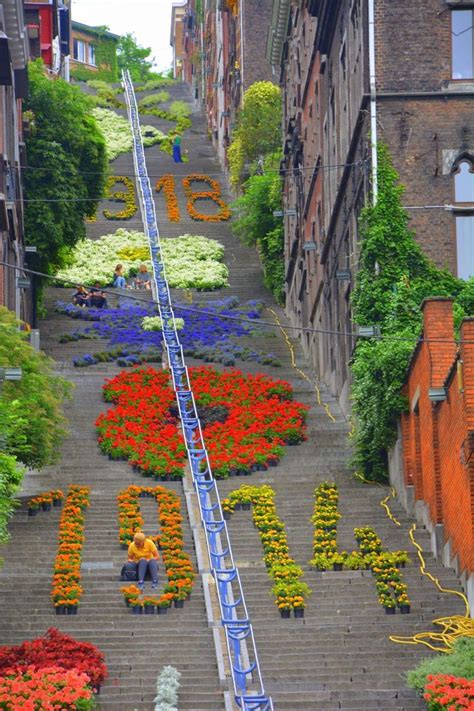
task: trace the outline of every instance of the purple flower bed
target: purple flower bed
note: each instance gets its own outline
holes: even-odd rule
[[[277,367],[281,364],[274,355],[256,351],[238,343],[238,338],[270,334],[257,328],[263,304],[256,301],[250,301],[240,304],[236,297],[230,297],[223,300],[208,302],[190,307],[176,304],[176,315],[184,318],[185,324],[180,336],[185,355],[211,362],[220,362],[226,365],[235,365],[236,360],[248,360]],[[162,332],[143,331],[140,324],[143,317],[156,315],[157,311],[153,305],[144,304],[138,305],[125,297],[118,308],[100,309],[85,309],[61,302],[57,303],[56,310],[74,319],[93,322],[90,326],[59,337],[61,342],[74,341],[81,339],[102,338],[108,341],[107,350],[101,353],[89,354],[72,359],[77,367],[92,365],[98,362],[115,361],[123,367],[141,362],[157,362],[161,359],[162,343]],[[222,316],[241,316],[255,321],[255,325],[242,321],[222,319]],[[189,307],[197,311],[188,311]]]

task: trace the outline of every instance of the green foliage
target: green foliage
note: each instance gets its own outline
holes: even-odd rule
[[[370,481],[385,481],[387,476],[387,452],[396,439],[396,423],[406,404],[401,392],[410,358],[420,331],[422,321],[420,305],[424,298],[436,296],[457,296],[464,288],[463,282],[431,263],[415,241],[413,232],[408,228],[408,216],[401,203],[404,188],[397,183],[399,177],[393,167],[387,148],[382,145],[378,148],[379,158],[378,184],[379,190],[377,205],[365,208],[362,212],[360,222],[362,239],[361,244],[360,269],[352,299],[355,313],[355,322],[360,325],[379,325],[382,339],[359,340],[352,361],[354,414],[356,427],[354,437],[356,451],[354,461],[359,474]]]
[[[180,100],[176,100],[170,105],[169,112],[177,119],[190,117],[192,110],[188,103]]]
[[[178,82],[171,77],[161,75],[157,78],[151,79],[142,84],[135,86],[135,92],[151,91],[155,91],[163,87],[174,85]]]
[[[120,38],[117,48],[118,56],[118,65],[121,70],[127,69],[130,73],[132,81],[144,81],[151,79],[153,62],[150,57],[152,51],[150,47],[144,48],[138,45],[135,37],[132,33],[128,33]]]
[[[0,367],[21,367],[23,378],[19,381],[5,381],[1,387],[0,400],[0,432],[2,436],[2,451],[8,455],[17,458],[24,466],[40,468],[58,461],[60,454],[59,449],[64,433],[65,420],[62,414],[61,406],[64,399],[69,395],[70,385],[63,379],[54,375],[52,361],[43,354],[35,351],[28,343],[28,335],[19,330],[15,316],[4,307],[0,307]]]
[[[88,96],[94,105],[99,107],[108,108],[112,107],[117,108],[124,108],[125,104],[117,99],[117,95],[121,93],[122,91],[121,87],[115,88],[107,82],[100,80],[89,80],[87,83],[89,87],[96,90],[97,94]]]
[[[105,26],[101,28],[95,28],[97,31],[94,37],[94,43],[96,54],[97,71],[89,69],[85,66],[78,65],[71,68],[71,77],[77,81],[100,80],[107,82],[117,82],[119,78],[117,55],[117,42],[114,38],[107,37],[106,33],[109,29]]]
[[[104,140],[91,113],[92,107],[90,101],[76,88],[61,79],[50,80],[45,73],[40,60],[29,65],[29,96],[23,106],[34,114],[33,130],[27,139],[28,165],[39,169],[25,171],[25,187],[28,198],[25,211],[25,231],[28,244],[38,247],[38,266],[40,271],[52,274],[66,262],[69,250],[85,235],[84,219],[95,212],[104,187],[107,171],[107,160]]]
[[[444,674],[467,679],[474,679],[474,637],[459,637],[454,644],[454,651],[450,654],[440,654],[424,660],[414,669],[408,672],[407,676],[408,686],[417,690],[422,693],[427,682],[427,675],[433,675]]]
[[[234,136],[234,139],[229,147],[227,151],[227,156],[229,165],[230,179],[230,183],[234,189],[238,189],[242,183],[242,176],[245,164],[245,155],[240,136]]]
[[[245,244],[257,246],[260,254],[264,271],[264,283],[272,292],[279,303],[283,303],[284,269],[284,238],[282,220],[273,216],[274,211],[281,209],[281,180],[278,173],[273,172],[265,174],[252,176],[245,182],[243,195],[236,200],[233,205],[236,217],[232,224],[232,230]]]
[[[279,87],[270,82],[260,81],[253,84],[247,89],[244,95],[244,107],[239,114],[237,128],[234,135],[240,139],[245,161],[254,161],[261,155],[273,153],[281,148],[282,135],[281,128],[282,115],[281,92]]]
[[[157,93],[151,94],[141,99],[138,105],[143,108],[152,107],[165,102],[169,101],[170,95],[168,91],[162,91]]]

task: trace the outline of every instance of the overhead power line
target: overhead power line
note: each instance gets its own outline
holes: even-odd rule
[[[367,336],[353,332],[295,326],[285,324],[284,329],[300,333],[311,333],[341,337],[368,340],[379,340],[393,342],[409,342],[415,345],[420,342],[431,343],[452,343],[453,339],[443,338],[401,337],[382,335]],[[172,308],[182,312],[207,316],[221,320],[227,320],[247,323],[257,326],[267,327],[279,330],[281,326],[275,322],[262,319],[253,319],[243,316],[237,316],[181,305],[174,303]],[[0,266],[25,272],[52,281],[57,282],[65,287],[69,287],[71,283],[79,283],[72,280],[68,280],[24,267],[20,267],[0,260]],[[130,299],[140,303],[158,305],[153,299],[142,297],[132,291],[123,293],[104,287],[100,287],[101,291],[112,296]],[[458,340],[458,344],[474,344],[473,340]],[[81,283],[86,289],[99,288],[95,285],[86,285]]]

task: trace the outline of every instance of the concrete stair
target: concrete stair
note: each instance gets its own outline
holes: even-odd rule
[[[269,484],[275,489],[279,515],[286,523],[291,553],[304,570],[304,578],[313,590],[303,620],[280,619],[270,593],[271,583],[262,562],[262,549],[249,512],[237,511],[228,524],[254,630],[264,682],[278,711],[313,711],[379,709],[406,711],[426,708],[421,699],[405,687],[403,675],[428,652],[419,647],[393,644],[388,635],[408,636],[433,628],[432,619],[464,612],[459,598],[442,594],[420,573],[407,535],[411,522],[395,503],[390,505],[403,526],[397,527],[389,520],[379,502],[390,492],[385,487],[367,486],[351,478],[348,426],[324,384],[319,383],[322,402],[328,405],[336,421],[332,422],[317,403],[314,388],[292,368],[288,348],[277,328],[273,335],[251,340],[253,348],[278,355],[283,365],[277,369],[243,361],[237,366],[247,373],[264,372],[291,382],[297,399],[310,405],[307,442],[287,449],[279,467],[244,478],[237,477],[218,483],[222,497],[244,483]],[[60,463],[39,473],[31,471],[25,479],[24,495],[73,482],[91,486],[91,506],[87,515],[84,555],[84,594],[78,617],[55,617],[49,598],[52,563],[56,552],[57,510],[29,519],[24,507],[16,513],[11,525],[11,541],[1,550],[6,563],[0,572],[0,618],[3,644],[16,643],[40,635],[51,625],[98,645],[105,653],[111,674],[100,696],[103,711],[152,709],[155,679],[163,665],[172,664],[182,672],[179,706],[181,711],[224,710],[223,692],[219,684],[212,634],[208,626],[200,578],[183,610],[170,610],[167,616],[134,617],[125,609],[117,577],[125,556],[117,541],[116,494],[132,483],[147,483],[124,462],[111,462],[98,451],[93,422],[105,407],[99,391],[104,381],[121,371],[115,364],[100,364],[91,368],[73,369],[72,356],[106,349],[103,340],[58,344],[59,334],[83,328],[85,324],[54,313],[53,306],[56,299],[70,300],[71,291],[54,288],[46,294],[47,317],[41,324],[42,345],[57,362],[57,370],[76,385],[74,398],[66,407],[71,432],[64,444]],[[411,616],[387,616],[378,604],[373,578],[368,571],[322,573],[311,569],[313,492],[318,483],[328,479],[336,481],[340,490],[339,547],[355,550],[354,526],[373,525],[389,549],[409,549],[413,562],[403,571],[413,605]],[[194,302],[235,294],[242,300],[260,298],[286,320],[263,285],[257,253],[232,235],[229,223],[194,222],[188,217],[179,177],[195,172],[219,178],[225,200],[230,198],[200,115],[193,115],[193,128],[184,135],[183,147],[189,150],[189,164],[177,165],[156,147],[145,149],[150,177],[175,174],[182,222],[173,225],[167,221],[163,195],[155,195],[162,238],[188,233],[216,238],[225,245],[231,288],[210,294],[194,294]],[[121,227],[140,229],[139,221],[110,222],[100,215],[97,221],[86,226],[91,240]],[[456,576],[427,556],[429,570],[447,586],[460,590]],[[112,172],[123,176],[133,174],[132,155],[122,155],[112,163]],[[143,501],[147,532],[155,532],[156,510],[153,501]],[[168,130],[170,125],[152,116],[142,116],[142,122]],[[171,100],[188,97],[185,86],[171,87]],[[188,519],[184,524],[187,551],[194,550]],[[416,539],[428,550],[429,535],[421,528]],[[181,484],[165,483],[181,495],[184,512],[185,505]],[[294,339],[299,368],[307,368]],[[23,565],[18,564],[18,551],[22,551]],[[203,363],[189,359],[190,365]]]

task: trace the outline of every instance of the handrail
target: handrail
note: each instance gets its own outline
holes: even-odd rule
[[[212,575],[215,579],[222,624],[225,632],[236,704],[243,711],[274,711],[272,699],[265,693],[253,630],[248,613],[239,573],[234,561],[226,522],[223,518],[218,489],[212,472],[186,364],[176,325],[165,268],[162,261],[158,226],[152,192],[146,166],[137,105],[133,85],[128,71],[123,71],[122,79],[133,140],[133,153],[139,200],[145,232],[149,241],[154,277],[154,292],[163,326],[163,336],[177,401],[182,429],[195,489],[197,493],[201,520],[205,534]]]

